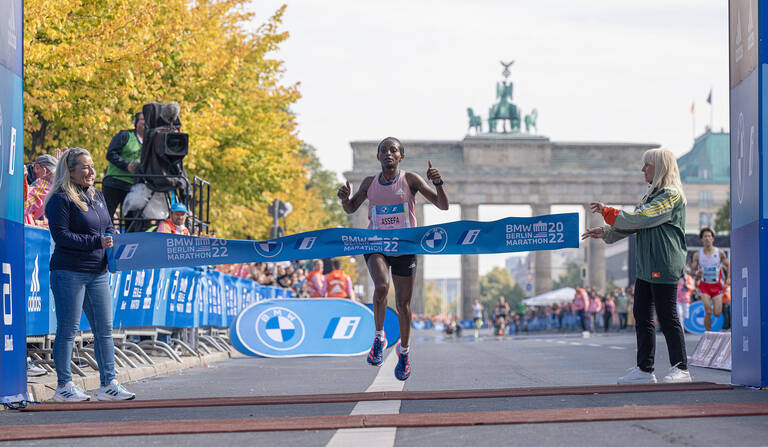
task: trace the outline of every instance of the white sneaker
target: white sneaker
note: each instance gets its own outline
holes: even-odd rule
[[[663,383],[685,383],[692,382],[692,376],[688,370],[682,370],[676,366],[673,366],[668,373],[662,380]]]
[[[653,384],[657,383],[657,379],[654,373],[650,371],[650,373],[642,371],[639,367],[635,366],[635,367],[629,369],[629,373],[624,376],[619,378],[617,381],[618,384]]]
[[[57,402],[77,402],[86,401],[90,400],[90,396],[86,394],[81,388],[70,381],[63,387],[57,387],[53,400]]]
[[[37,377],[47,375],[47,371],[43,368],[39,366],[34,364],[28,356],[27,358],[27,376],[32,377]]]
[[[117,380],[113,380],[109,385],[105,387],[101,387],[99,392],[95,398],[102,401],[131,400],[135,398],[135,394],[130,392],[122,385],[117,381]]]

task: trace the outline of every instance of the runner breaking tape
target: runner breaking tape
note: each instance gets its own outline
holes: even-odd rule
[[[397,138],[387,137],[378,144],[377,158],[381,164],[381,172],[374,176],[367,176],[350,200],[351,188],[348,181],[337,190],[344,209],[348,214],[354,213],[367,199],[369,203],[369,229],[390,229],[416,227],[415,204],[415,195],[418,191],[430,202],[442,210],[448,210],[448,199],[443,188],[443,181],[437,169],[429,161],[426,175],[436,189],[431,188],[420,175],[399,169],[399,163],[405,158],[405,148]],[[387,347],[383,329],[386,307],[386,299],[389,288],[389,271],[390,267],[399,317],[401,341],[395,375],[398,380],[407,380],[411,371],[409,336],[411,324],[411,313],[410,304],[414,285],[417,260],[416,255],[388,255],[384,253],[371,253],[365,255],[367,266],[374,284],[373,302],[376,334],[366,362],[379,367],[383,361],[383,350]]]

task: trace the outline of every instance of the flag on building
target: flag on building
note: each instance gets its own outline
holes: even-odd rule
[[[696,104],[694,103],[692,103],[690,111],[692,115],[694,115],[695,109],[694,105]]]
[[[712,90],[711,88],[707,98],[707,103],[711,105],[712,103]]]

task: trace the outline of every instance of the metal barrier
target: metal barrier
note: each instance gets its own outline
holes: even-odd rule
[[[240,278],[206,268],[180,268],[125,271],[110,274],[109,284],[112,292],[113,313],[113,337],[115,344],[115,362],[117,368],[132,368],[156,364],[149,354],[162,355],[179,362],[183,355],[198,356],[202,354],[233,351],[227,333],[229,325],[244,307],[253,302],[266,298],[291,297],[293,292],[286,289],[262,286],[248,279]],[[36,227],[25,227],[26,247],[25,253],[26,271],[27,334],[28,354],[32,362],[53,373],[52,344],[55,338],[56,324],[52,293],[50,292],[48,263],[53,247],[48,230]],[[84,367],[98,369],[93,353],[93,339],[89,323],[83,314],[72,358],[72,372],[85,377]]]

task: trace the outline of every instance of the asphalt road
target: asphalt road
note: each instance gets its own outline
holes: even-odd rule
[[[486,333],[477,341],[470,332],[459,339],[428,331],[414,332],[412,373],[403,390],[432,390],[612,384],[635,362],[635,341],[633,333],[598,335],[586,339],[576,334],[544,334],[537,336],[499,338]],[[741,446],[766,445],[768,417],[746,417],[655,420],[608,422],[391,429],[389,445],[426,447],[467,444],[494,445],[614,445],[618,444],[696,446],[726,445],[735,441]],[[325,358],[289,359],[235,358],[173,375],[127,384],[141,399],[362,392],[368,390],[372,383],[388,385],[392,370],[367,366],[363,357]],[[768,401],[768,393],[738,387],[729,391],[660,392],[604,395],[526,397],[483,399],[404,401],[393,411],[405,414],[471,411],[523,410],[634,405],[652,405]],[[317,404],[31,413],[0,411],[0,425],[52,424],[82,422],[165,420],[172,425],[174,420],[359,414],[377,412],[376,407],[358,406],[354,403]],[[224,442],[229,446],[261,445],[326,446],[337,433],[333,431],[286,432],[91,438],[18,442],[13,445],[76,445],[80,446],[143,445],[208,445]],[[730,372],[692,367],[693,380],[730,383]],[[337,436],[334,445],[359,445],[360,439],[371,447],[382,441],[372,432],[359,432],[355,441]],[[663,377],[669,365],[663,337],[659,334],[656,353],[658,375]],[[686,338],[689,357],[698,339],[695,335]]]

